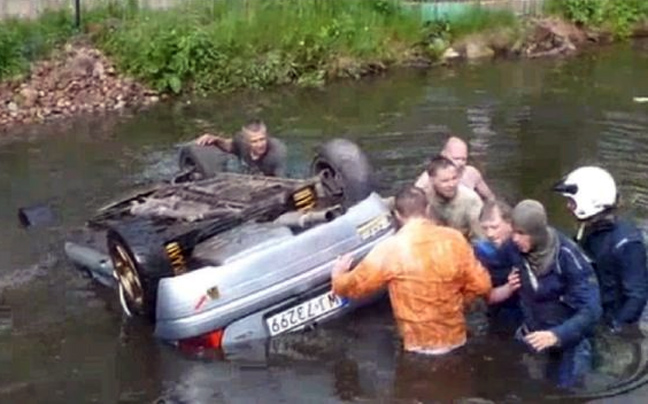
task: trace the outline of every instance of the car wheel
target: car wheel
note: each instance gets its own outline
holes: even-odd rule
[[[197,179],[205,179],[210,178],[220,172],[225,172],[228,158],[227,154],[215,147],[211,146],[188,145],[181,148],[179,155],[179,167],[181,171],[193,171],[198,177]]]
[[[114,270],[114,275],[118,283],[122,307],[127,314],[145,317],[153,321],[155,320],[155,311],[157,288],[160,279],[174,274],[170,261],[164,249],[164,242],[148,221],[138,219],[117,224],[107,231],[107,246]]]
[[[338,203],[345,207],[349,207],[361,201],[370,195],[374,190],[372,170],[368,158],[355,143],[344,139],[335,139],[320,146],[311,166],[312,174],[318,176],[326,198],[330,199],[334,204]]]

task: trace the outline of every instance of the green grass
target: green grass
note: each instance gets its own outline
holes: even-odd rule
[[[502,9],[487,9],[479,6],[475,6],[470,8],[465,12],[456,17],[450,24],[450,33],[455,38],[475,33],[488,31],[488,30],[505,28],[510,27],[517,27],[520,21],[511,11]]]
[[[305,83],[318,82],[333,74],[357,74],[352,67],[357,63],[346,63],[346,72],[331,71],[338,61],[397,61],[404,50],[411,48],[421,37],[421,24],[417,19],[402,12],[395,1],[389,0],[220,0],[216,1],[189,1],[175,12],[112,8],[103,10],[114,19],[118,29],[104,31],[98,42],[116,59],[120,67],[137,77],[144,79],[158,89],[180,92],[186,84],[197,90],[223,91],[241,87],[258,88],[295,81]]]
[[[404,9],[400,0],[189,0],[170,10],[153,10],[141,7],[137,0],[108,0],[100,6],[83,12],[84,29],[99,48],[113,58],[120,70],[137,78],[162,92],[179,93],[189,91],[204,92],[227,91],[239,88],[261,88],[290,83],[316,85],[335,77],[357,77],[377,66],[381,67],[406,61],[415,53],[435,57],[440,49],[430,50],[431,43],[440,48],[457,37],[493,28],[516,25],[517,21],[511,12],[474,8],[452,21],[440,21],[424,26],[420,12]],[[41,56],[72,35],[72,17],[63,13],[48,13],[37,21],[0,23],[0,80],[25,69],[29,61]]]
[[[53,49],[72,36],[74,32],[71,14],[60,11],[47,11],[36,21],[15,19],[11,19],[0,22],[0,80],[6,79],[26,71],[29,67],[29,63],[45,56]]]
[[[601,28],[609,30],[616,36],[620,38],[625,38],[630,35],[635,24],[648,19],[648,1],[644,0],[548,0],[545,10],[549,13],[559,15],[578,24],[595,28]]]

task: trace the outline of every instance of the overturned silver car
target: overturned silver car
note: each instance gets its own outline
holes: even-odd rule
[[[180,151],[180,173],[167,183],[159,184],[101,208],[88,222],[81,238],[65,243],[67,257],[99,282],[116,288],[124,313],[151,319],[155,325],[155,335],[164,340],[226,349],[251,340],[262,339],[309,327],[345,313],[366,302],[350,302],[330,292],[330,272],[335,259],[342,254],[351,253],[359,259],[376,244],[394,231],[390,209],[374,191],[372,171],[367,158],[354,143],[338,138],[319,147],[311,166],[312,178],[296,179],[255,176],[222,171],[224,155],[214,148],[187,146]]]

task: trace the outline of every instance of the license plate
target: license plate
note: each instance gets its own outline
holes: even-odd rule
[[[290,308],[267,318],[266,321],[271,337],[298,327],[312,320],[334,311],[347,304],[347,300],[336,295],[329,291]]]

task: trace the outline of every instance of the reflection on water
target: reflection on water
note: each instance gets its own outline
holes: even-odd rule
[[[194,357],[154,341],[149,326],[124,321],[112,293],[101,289],[73,270],[62,257],[62,241],[99,205],[137,185],[165,178],[175,169],[175,147],[207,129],[236,130],[250,115],[262,116],[275,134],[287,141],[293,175],[306,175],[313,148],[323,140],[338,136],[354,139],[367,151],[376,169],[383,193],[410,182],[423,170],[425,160],[438,151],[449,131],[465,136],[471,145],[474,163],[482,169],[493,189],[510,198],[531,197],[545,202],[555,225],[568,230],[573,226],[561,199],[548,191],[555,181],[579,164],[595,162],[607,166],[618,179],[626,211],[645,221],[648,217],[645,172],[648,150],[643,138],[648,131],[647,105],[633,103],[632,97],[648,95],[646,45],[622,45],[576,59],[492,64],[426,72],[409,71],[356,83],[342,82],[320,90],[289,90],[178,102],[128,116],[114,116],[32,128],[0,143],[0,305],[10,305],[13,321],[11,331],[0,331],[0,396],[3,402],[192,402],[326,402],[346,400],[404,402],[459,399],[476,403],[478,398],[500,402],[537,402],[561,394],[539,378],[533,361],[524,360],[526,352],[507,336],[490,336],[480,315],[471,320],[471,343],[461,351],[444,358],[420,358],[402,354],[387,301],[308,333],[288,336],[228,354],[228,360]],[[588,392],[606,390],[615,395],[635,388],[646,379],[647,345],[642,337],[612,336],[598,340],[594,372],[587,379]],[[19,229],[16,208],[45,201],[56,208],[60,221],[50,228]],[[641,389],[629,395],[641,397]]]

